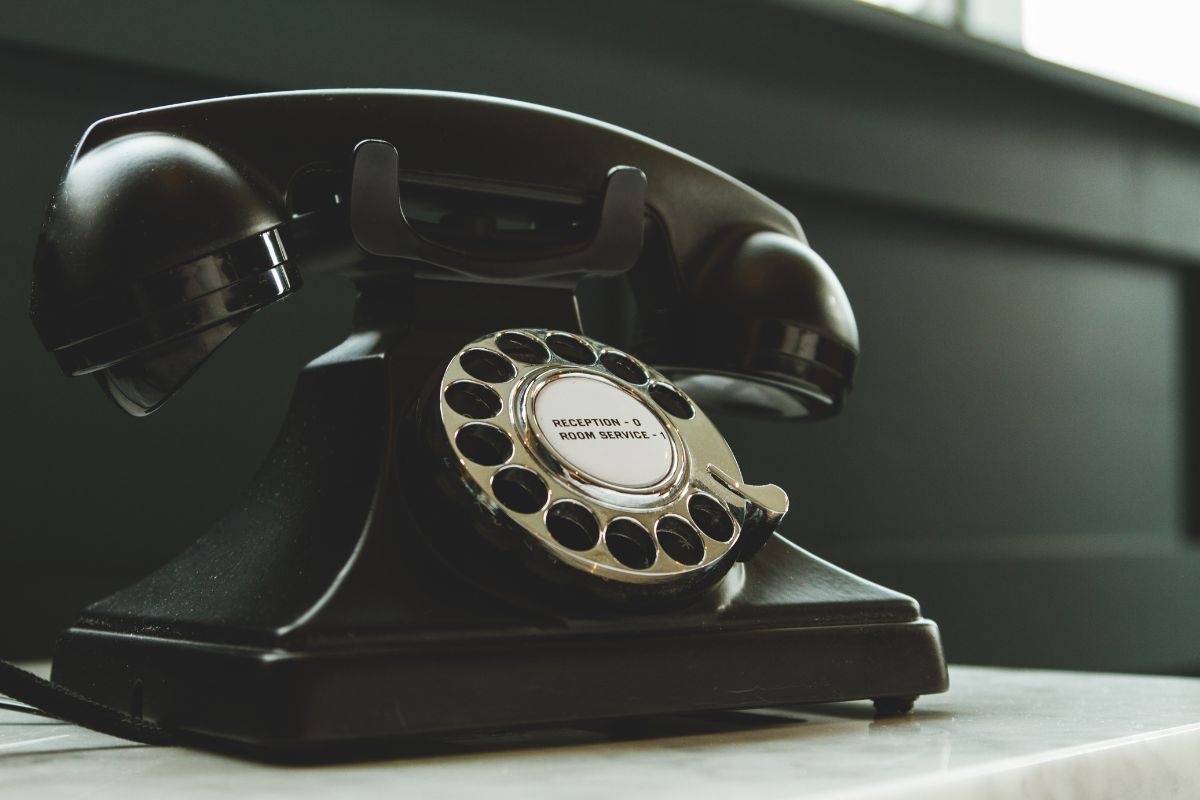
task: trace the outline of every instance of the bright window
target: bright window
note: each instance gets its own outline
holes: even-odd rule
[[[1025,49],[1035,56],[1200,105],[1200,45],[1196,41],[1200,30],[1200,3],[1193,0],[1139,0],[1135,2],[1105,2],[1101,0],[1023,0],[1022,38]]]
[[[1007,45],[1024,49],[1034,56],[1200,106],[1200,0],[862,0],[870,4]]]

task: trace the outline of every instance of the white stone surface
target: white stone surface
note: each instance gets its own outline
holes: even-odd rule
[[[543,797],[605,800],[747,798],[979,800],[1200,798],[1200,680],[1172,678],[954,667],[950,693],[921,699],[912,716],[875,722],[869,703],[671,718],[625,726],[619,736],[591,731],[477,737],[427,753],[361,764],[312,767],[267,766],[197,751],[139,746],[52,721],[0,710],[0,798],[74,799],[79,798],[271,798],[340,797],[529,799]]]

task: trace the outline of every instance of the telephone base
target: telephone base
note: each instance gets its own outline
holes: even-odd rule
[[[313,751],[357,741],[436,736],[536,725],[581,723],[639,716],[868,699],[893,714],[910,708],[914,696],[945,691],[947,680],[936,624],[922,618],[912,600],[845,572],[776,537],[742,575],[731,573],[729,594],[709,599],[719,605],[617,619],[560,619],[556,623],[449,630],[411,630],[344,636],[328,641],[239,643],[236,636],[165,636],[129,620],[113,625],[77,624],[62,637],[54,664],[54,680],[100,703],[258,755]]]
[[[938,632],[912,599],[846,572],[772,533],[752,560],[736,563],[718,584],[666,606],[600,608],[573,604],[571,591],[554,589],[496,548],[471,548],[479,533],[436,491],[410,409],[416,407],[428,376],[470,338],[470,331],[441,332],[431,324],[400,338],[359,336],[304,369],[275,447],[239,502],[197,542],[153,574],[88,608],[59,641],[52,679],[96,702],[212,743],[260,753],[329,748],[342,744],[543,724],[565,724],[671,713],[878,698],[907,698],[946,690],[947,680]]]

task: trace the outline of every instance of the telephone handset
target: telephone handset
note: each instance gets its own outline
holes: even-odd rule
[[[855,577],[793,546],[774,532],[790,506],[782,488],[749,482],[705,409],[793,420],[836,415],[850,389],[859,346],[854,316],[833,271],[809,248],[793,215],[732,178],[663,145],[602,123],[542,107],[468,95],[409,90],[272,93],[193,103],[112,117],[92,125],[76,149],[45,219],[35,263],[32,316],[43,341],[69,375],[94,375],[111,399],[135,416],[154,412],[250,315],[299,289],[302,270],[345,273],[360,292],[351,336],[302,372],[277,443],[241,502],[188,550],[144,580],[88,608],[58,643],[55,683],[140,729],[270,752],[372,739],[682,711],[863,698],[895,710],[946,686],[938,633],[911,599]]]

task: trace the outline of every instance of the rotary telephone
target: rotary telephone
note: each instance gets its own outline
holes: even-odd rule
[[[24,697],[54,713],[143,741],[182,741],[263,754],[459,732],[681,712],[870,698],[884,711],[905,711],[919,694],[944,691],[946,676],[937,630],[912,600],[825,563],[775,533],[790,504],[779,486],[750,483],[706,410],[799,421],[834,416],[850,390],[858,351],[857,326],[842,287],[786,209],[701,162],[631,132],[549,108],[478,96],[423,91],[324,91],[233,97],[124,114],[95,122],[76,148],[47,214],[36,254],[31,314],[42,340],[69,375],[92,375],[115,404],[135,416],[155,411],[249,316],[300,289],[303,273],[333,270],[355,281],[359,294],[350,337],[303,370],[274,449],[235,507],[187,550],[144,580],[86,609],[58,643],[51,684],[26,679]]]

